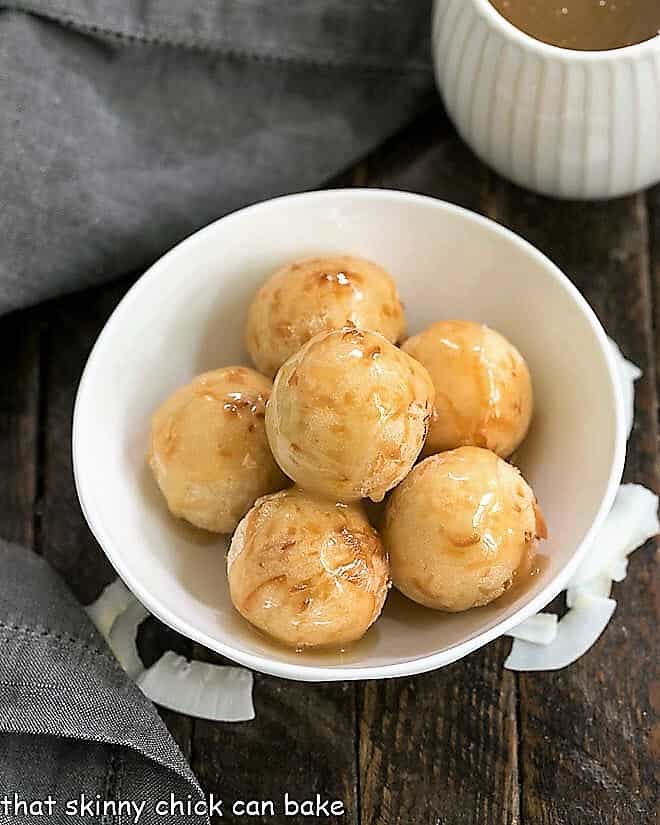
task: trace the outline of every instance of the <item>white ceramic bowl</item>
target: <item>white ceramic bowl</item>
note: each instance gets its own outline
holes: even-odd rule
[[[435,0],[433,19],[433,49],[437,82],[447,109],[462,137],[481,159],[518,184],[547,194],[570,198],[610,198],[630,193],[660,181],[660,36],[629,47],[605,51],[577,51],[546,44],[517,29],[486,0]]]
[[[495,638],[549,602],[567,580],[611,505],[622,471],[625,442],[621,395],[607,339],[593,312],[575,288],[547,258],[517,236],[484,218],[432,198],[390,191],[350,189],[308,193],[271,200],[229,215],[193,235],[159,260],[130,290],[103,329],[86,366],[76,401],[73,435],[74,470],[80,501],[90,527],[122,579],[152,613],[179,632],[232,659],[265,673],[311,681],[386,677],[426,671],[450,663]],[[535,386],[536,409],[531,432],[517,459],[539,497],[549,525],[550,539],[541,546],[548,561],[526,591],[477,610],[451,615],[418,608],[392,593],[382,617],[359,644],[342,655],[292,652],[272,645],[258,634],[232,609],[226,581],[224,539],[197,531],[169,515],[147,467],[145,457],[150,414],[164,397],[199,372],[223,365],[248,362],[242,341],[247,306],[257,286],[277,267],[300,256],[349,252],[374,259],[394,274],[405,304],[411,334],[439,318],[465,318],[486,322],[510,338],[527,358]]]

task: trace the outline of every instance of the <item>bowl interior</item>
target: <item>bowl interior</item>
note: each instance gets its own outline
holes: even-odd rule
[[[246,209],[207,227],[167,254],[131,289],[106,326],[89,360],[78,396],[74,429],[74,459],[77,485],[85,514],[98,540],[123,579],[150,610],[177,630],[236,660],[262,670],[298,678],[321,679],[377,676],[424,670],[458,658],[552,598],[618,481],[621,442],[617,395],[603,331],[573,288],[541,254],[495,224],[432,199],[392,192],[346,190],[287,197]],[[146,466],[145,453],[151,411],[175,388],[203,370],[248,361],[242,339],[247,306],[255,289],[274,268],[300,256],[342,252],[373,258],[396,277],[405,305],[411,335],[436,319],[458,317],[487,323],[515,342],[529,363],[535,389],[535,414],[530,435],[514,459],[539,497],[550,529],[540,573],[522,590],[483,608],[452,616],[423,609],[392,593],[383,615],[362,642],[344,653],[298,654],[279,648],[257,634],[231,607],[225,573],[226,541],[194,529],[170,516]]]

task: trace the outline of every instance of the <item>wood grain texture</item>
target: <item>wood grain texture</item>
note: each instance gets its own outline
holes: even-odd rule
[[[206,791],[225,800],[225,814],[221,822],[238,823],[247,821],[267,825],[282,825],[286,823],[335,821],[350,825],[358,824],[357,780],[355,747],[356,715],[354,687],[352,683],[309,684],[284,680],[255,673],[253,695],[256,716],[253,721],[241,723],[217,723],[195,720],[193,743],[192,767]],[[345,812],[342,817],[330,819],[282,815],[284,793],[297,801],[312,800],[317,793],[324,799],[343,802]],[[275,804],[276,815],[257,815],[246,817],[232,813],[232,805],[238,800],[272,800]],[[195,657],[215,662],[227,663],[212,653],[195,646]]]
[[[651,276],[651,289],[653,309],[654,340],[656,360],[660,351],[660,184],[648,191],[646,200],[649,219],[650,272]],[[656,362],[656,391],[660,398],[660,370]]]
[[[518,825],[520,804],[515,674],[503,670],[502,663],[510,643],[502,641],[490,645],[463,660],[436,672],[406,679],[370,682],[363,686],[359,705],[361,790],[361,822],[365,825],[385,823],[439,823],[443,825],[474,825],[486,823]]]
[[[95,599],[101,589],[115,577],[112,567],[98,546],[82,515],[74,486],[71,450],[72,417],[76,391],[88,355],[99,332],[126,288],[125,283],[108,288],[88,291],[50,303],[43,308],[44,326],[42,341],[44,356],[42,387],[44,414],[43,426],[45,434],[42,472],[41,541],[43,555],[64,578],[84,605]]]
[[[613,589],[619,604],[612,622],[594,648],[570,668],[554,673],[520,674],[522,821],[552,825],[587,822],[649,824],[655,820],[657,802],[654,769],[658,765],[651,738],[653,720],[652,694],[654,669],[657,678],[657,600],[652,589],[657,576],[652,542],[632,557],[627,579]],[[625,478],[657,489],[658,471],[655,367],[646,209],[643,196],[596,204],[560,203],[532,195],[500,182],[493,195],[498,219],[528,239],[555,260],[589,300],[609,334],[617,341],[626,355],[644,369],[644,377],[637,385],[635,425],[628,449]]]
[[[39,403],[39,356],[40,324],[38,312],[33,310],[14,314],[0,321],[0,349],[3,358],[2,379],[0,389],[0,537],[32,547],[35,543],[35,506],[37,494],[38,425]]]
[[[655,382],[656,392],[654,421],[656,426],[656,438],[658,463],[660,467],[660,432],[658,431],[660,403],[660,369],[657,358],[660,354],[660,185],[657,185],[647,193],[647,207],[649,218],[650,272],[655,351],[654,356],[656,378]],[[647,740],[650,753],[655,766],[654,773],[655,780],[660,786],[660,673],[657,662],[650,667],[649,688],[649,702],[651,718],[650,729]],[[650,586],[654,588],[654,600],[656,606],[660,604],[660,587],[657,572],[652,576]]]
[[[366,161],[367,182],[369,186],[398,189],[436,197],[479,212],[486,212],[491,174],[460,140],[454,131],[443,109],[438,107],[427,113],[399,135],[390,140],[376,153]]]

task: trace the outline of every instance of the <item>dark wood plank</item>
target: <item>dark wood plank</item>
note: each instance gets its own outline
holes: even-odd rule
[[[314,800],[318,793],[322,799],[343,802],[344,814],[335,820],[350,825],[358,823],[355,740],[356,722],[354,685],[349,683],[311,684],[288,681],[255,673],[253,695],[256,716],[253,721],[240,723],[215,723],[195,719],[193,743],[192,767],[206,791],[225,800],[224,818],[216,822],[240,823],[246,821],[268,825],[282,825],[286,823],[334,821],[333,819],[283,815],[284,794],[297,801]],[[231,811],[236,800],[272,800],[276,813],[246,817]],[[196,645],[194,657],[214,662],[228,663]]]
[[[652,588],[654,565],[652,542],[632,558],[627,579],[613,590],[619,604],[614,619],[595,647],[573,666],[557,673],[521,674],[520,683],[522,807],[523,821],[551,825],[582,822],[649,824],[655,819],[657,754],[652,751],[651,727],[654,719],[650,695],[656,653],[657,611]],[[656,398],[646,214],[643,196],[596,204],[561,203],[532,195],[500,182],[493,197],[498,219],[532,241],[558,263],[586,296],[608,331],[627,355],[644,369],[644,377],[638,384],[635,428],[628,449],[626,479],[658,489]]]
[[[467,825],[498,823],[513,825],[519,824],[519,788],[515,674],[503,670],[502,663],[510,644],[499,641],[440,671],[411,678],[366,683],[361,692],[359,711],[360,720],[361,822],[365,825],[385,823]]]
[[[361,684],[359,691],[359,752],[362,824],[377,825],[442,823],[446,825],[473,825],[485,823],[518,824],[520,803],[518,768],[517,698],[516,675],[503,670],[502,664],[510,643],[502,640],[441,671],[408,679]],[[369,185],[406,189],[439,197],[483,213],[489,209],[491,176],[450,129],[441,108],[390,143],[369,162]]]
[[[481,212],[487,211],[490,176],[486,169],[457,136],[443,109],[439,106],[417,120],[399,135],[389,141],[365,163],[368,171],[367,180],[369,186],[406,190],[435,197]]]
[[[0,486],[0,537],[33,547],[35,536],[34,524],[37,487],[38,420],[39,404],[39,316],[36,310],[13,314],[0,320],[0,350],[3,354],[2,381],[0,385],[0,467],[2,471],[2,482]]]
[[[42,342],[44,360],[42,384],[44,416],[43,494],[41,521],[41,541],[43,554],[62,575],[82,603],[89,603],[116,574],[96,543],[82,515],[74,487],[71,450],[72,414],[78,383],[88,355],[97,335],[126,288],[123,284],[105,289],[87,291],[49,303],[43,307],[44,328]]]
[[[653,308],[654,339],[656,359],[660,351],[660,184],[647,192],[647,207],[649,219],[650,266],[651,276],[651,288]],[[660,370],[656,364],[656,390],[660,397]]]
[[[44,328],[42,343],[43,354],[42,405],[44,412],[44,445],[42,461],[42,488],[40,542],[42,553],[60,573],[83,604],[87,604],[96,598],[104,586],[115,578],[115,573],[87,526],[79,506],[74,486],[70,445],[73,409],[78,383],[88,355],[98,334],[114,308],[132,282],[125,279],[108,287],[90,290],[46,304],[42,309]],[[168,629],[153,618],[141,630],[139,649],[146,663],[151,664],[167,649],[174,649],[186,656],[190,654],[190,643]],[[162,710],[161,715],[185,754],[189,757],[192,723],[188,717]]]

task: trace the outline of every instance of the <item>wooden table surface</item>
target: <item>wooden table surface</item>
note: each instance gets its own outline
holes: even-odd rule
[[[413,678],[359,683],[302,684],[254,674],[255,721],[233,724],[211,723],[163,712],[163,717],[206,790],[226,799],[280,799],[285,791],[298,800],[320,795],[345,802],[345,816],[330,820],[355,825],[488,825],[494,823],[651,825],[657,804],[660,691],[656,658],[657,596],[654,592],[654,549],[650,544],[633,557],[626,580],[613,588],[618,605],[613,621],[594,648],[571,668],[552,673],[515,674],[502,669],[511,642],[502,638],[445,669]],[[552,201],[524,192],[492,174],[461,144],[439,104],[333,184],[400,188],[436,196],[476,210],[515,230],[550,256],[578,286],[625,354],[645,371],[637,386],[635,427],[629,444],[625,478],[658,489],[658,437],[655,353],[660,344],[660,188],[614,202],[583,204]],[[70,437],[75,390],[87,355],[105,320],[131,283],[132,277],[0,320],[0,345],[5,361],[0,392],[0,535],[32,547],[58,569],[82,602],[92,601],[114,573],[85,525],[72,480]],[[213,661],[218,658],[150,619],[141,632],[140,647],[148,664],[168,648]],[[300,818],[234,818],[226,813],[223,822],[293,822]]]

